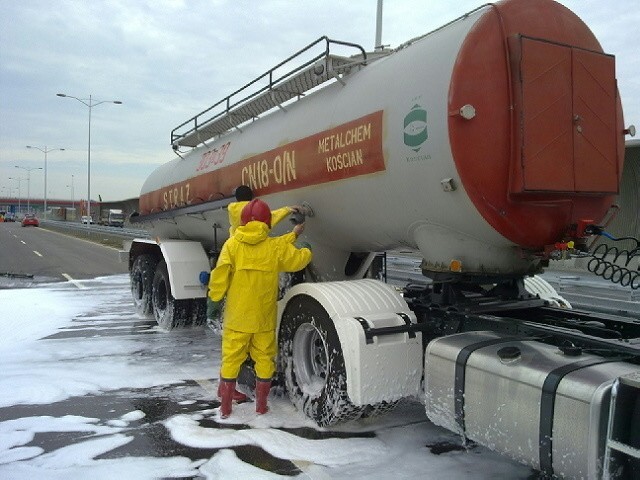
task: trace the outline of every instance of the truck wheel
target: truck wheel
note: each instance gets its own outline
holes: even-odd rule
[[[135,258],[132,266],[130,274],[131,289],[135,311],[140,315],[146,316],[152,314],[153,309],[152,304],[152,289],[153,281],[157,260],[154,256],[147,254],[142,254]]]
[[[629,435],[628,444],[636,449],[640,448],[640,429],[633,427],[640,425],[640,397],[636,397],[634,406],[632,412],[630,425],[631,424]],[[628,478],[640,478],[640,459],[629,457],[629,474]]]
[[[166,263],[163,259],[157,265],[152,286],[152,301],[154,317],[159,326],[163,329],[168,330],[186,325],[190,320],[190,300],[176,300],[172,295]]]
[[[206,324],[207,320],[207,298],[197,298],[192,300],[191,301],[191,322],[193,326],[198,326]]]
[[[362,415],[362,419],[363,418],[375,417],[384,415],[394,410],[400,401],[392,401],[388,402],[384,401],[378,403],[366,406]]]
[[[279,339],[279,367],[288,394],[294,405],[320,426],[324,427],[360,417],[364,408],[353,405],[348,397],[346,389],[346,374],[342,350],[338,336],[331,320],[322,306],[315,300],[308,296],[300,295],[292,299],[288,304],[282,318]]]

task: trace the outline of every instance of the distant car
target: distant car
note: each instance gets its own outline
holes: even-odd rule
[[[82,224],[93,224],[94,222],[92,216],[84,215],[86,216],[82,216],[81,219]]]
[[[34,226],[38,227],[39,225],[39,221],[37,217],[35,215],[31,214],[26,214],[23,219],[21,223],[23,227],[28,226]]]
[[[15,213],[9,212],[4,216],[4,221],[7,222],[14,222],[16,221],[16,217]]]

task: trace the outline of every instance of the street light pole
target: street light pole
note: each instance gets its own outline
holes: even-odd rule
[[[19,177],[8,177],[8,179],[15,180],[18,182],[18,213],[21,213],[21,180],[27,180]]]
[[[59,148],[47,149],[47,146],[44,147],[44,149],[34,146],[27,145],[26,148],[31,149],[35,149],[39,150],[44,153],[44,212],[44,219],[47,220],[47,154],[52,151],[64,151],[64,148]]]
[[[71,175],[72,179],[71,185],[68,185],[66,186],[71,188],[72,209],[75,211],[74,196],[74,175]]]
[[[27,213],[30,213],[30,172],[33,170],[41,170],[44,168],[40,167],[23,167],[15,165],[15,168],[18,168],[26,170],[28,174],[27,180],[28,192],[28,202]]]
[[[88,152],[87,156],[88,160],[87,191],[87,215],[91,216],[90,203],[90,184],[91,180],[90,176],[91,166],[91,118],[92,108],[103,103],[111,103],[120,105],[122,102],[118,100],[111,100],[95,101],[90,94],[88,99],[82,99],[74,96],[58,93],[57,96],[65,98],[71,98],[76,100],[88,107],[89,112],[88,123]]]

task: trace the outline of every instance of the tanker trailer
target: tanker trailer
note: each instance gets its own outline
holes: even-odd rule
[[[508,0],[479,8],[434,31],[393,49],[368,53],[360,46],[323,37],[173,130],[170,143],[178,157],[155,170],[142,186],[139,212],[131,221],[143,223],[152,238],[133,241],[129,254],[132,291],[137,311],[152,314],[163,328],[204,320],[206,292],[197,275],[210,269],[229,229],[226,207],[236,186],[247,185],[273,207],[306,203],[313,213],[303,235],[313,246],[314,258],[301,283],[291,286],[279,302],[278,375],[294,405],[322,426],[386,411],[407,395],[422,397],[431,421],[551,475],[594,478],[616,471],[630,478],[638,472],[640,455],[640,324],[639,320],[554,307],[531,287],[531,280],[553,258],[571,253],[587,255],[590,235],[600,232],[618,191],[626,130],[616,84],[614,56],[605,54],[589,28],[569,10],[552,0]],[[376,254],[400,249],[419,252],[426,283],[399,290],[369,276]]]

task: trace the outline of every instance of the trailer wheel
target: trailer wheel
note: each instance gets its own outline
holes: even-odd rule
[[[630,425],[631,425],[628,442],[629,445],[637,449],[640,448],[640,428],[636,428],[640,425],[640,397],[636,397],[631,417]],[[640,459],[629,457],[629,474],[628,478],[640,478]]]
[[[279,339],[279,370],[283,376],[283,381],[288,394],[294,405],[320,426],[324,427],[360,417],[365,408],[353,405],[348,397],[346,389],[346,372],[342,350],[337,333],[330,318],[322,306],[310,297],[301,295],[292,299],[287,306],[282,318]]]
[[[384,401],[378,403],[366,406],[362,414],[362,418],[375,417],[384,415],[394,410],[400,401],[392,401],[388,402]]]
[[[130,277],[131,289],[135,310],[140,315],[147,316],[153,313],[152,298],[152,288],[154,275],[157,263],[157,259],[153,255],[143,254],[136,257],[131,268]]]
[[[191,321],[192,325],[196,326],[200,326],[206,324],[207,320],[207,298],[197,298],[192,300],[191,301]]]
[[[185,326],[190,320],[190,300],[176,300],[173,296],[171,290],[166,262],[162,260],[157,265],[153,280],[152,291],[152,295],[153,313],[156,321],[161,328],[166,330],[170,330],[177,327]]]

